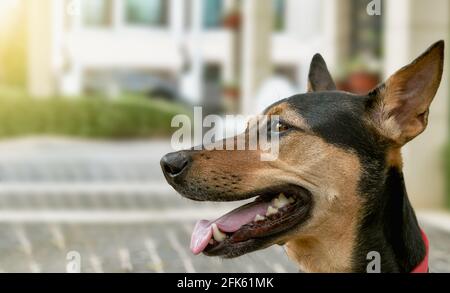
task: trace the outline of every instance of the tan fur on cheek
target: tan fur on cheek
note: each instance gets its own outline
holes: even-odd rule
[[[351,258],[356,237],[359,215],[362,205],[362,201],[358,194],[358,185],[361,172],[359,157],[355,154],[338,148],[324,142],[317,138],[306,138],[302,140],[315,140],[307,142],[315,146],[313,150],[304,149],[302,154],[294,154],[301,158],[297,166],[290,166],[296,170],[299,177],[304,177],[297,183],[313,181],[318,188],[313,193],[314,207],[310,219],[294,234],[288,237],[286,247],[289,257],[298,263],[300,270],[307,272],[347,272],[352,270],[351,263]],[[292,158],[284,158],[289,160]]]
[[[304,272],[352,272],[351,256],[352,256],[356,238],[356,222],[349,217],[338,220],[338,216],[333,218],[320,226],[312,233],[302,232],[302,235],[286,243],[286,251],[289,257],[298,264],[300,270]],[[356,218],[358,214],[353,214]]]

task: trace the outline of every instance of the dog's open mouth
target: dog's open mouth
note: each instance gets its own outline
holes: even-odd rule
[[[257,241],[273,239],[291,230],[307,219],[311,205],[309,192],[301,188],[297,187],[294,189],[290,188],[281,192],[273,192],[258,197],[252,202],[244,205],[212,221],[204,220],[198,221],[192,234],[190,249],[195,254],[204,253],[208,255],[219,255],[228,254],[224,251],[230,251],[234,246],[242,248],[247,243],[250,245]]]

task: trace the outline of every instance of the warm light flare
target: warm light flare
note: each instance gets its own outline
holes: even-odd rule
[[[4,14],[9,12],[15,7],[16,7],[19,2],[19,0],[4,0],[0,1],[0,16],[4,17]]]

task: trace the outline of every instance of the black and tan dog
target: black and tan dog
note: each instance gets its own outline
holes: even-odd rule
[[[337,91],[322,57],[317,54],[312,61],[309,76],[309,91],[277,102],[265,111],[265,115],[279,115],[281,121],[268,130],[280,133],[279,156],[275,161],[260,161],[260,150],[229,151],[225,150],[199,151],[189,150],[168,154],[162,158],[161,163],[167,181],[183,196],[196,201],[236,201],[256,197],[255,201],[247,204],[214,221],[200,221],[193,232],[191,247],[193,252],[228,258],[235,257],[276,244],[285,245],[288,256],[297,263],[303,272],[366,272],[368,252],[375,251],[381,255],[381,272],[411,272],[426,256],[426,249],[416,217],[408,199],[402,173],[401,147],[426,129],[430,105],[439,86],[443,70],[444,42],[440,40],[410,64],[399,70],[386,81],[366,95],[358,95]]]

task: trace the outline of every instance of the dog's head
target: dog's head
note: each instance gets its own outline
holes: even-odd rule
[[[382,187],[387,170],[391,167],[401,168],[400,148],[423,131],[426,127],[430,104],[438,88],[443,73],[443,41],[432,46],[412,63],[398,71],[385,82],[366,95],[355,95],[337,90],[324,61],[320,55],[314,56],[310,67],[308,92],[284,99],[269,107],[264,114],[279,116],[280,122],[269,126],[268,131],[279,133],[279,157],[271,162],[260,160],[262,150],[187,150],[169,154],[163,157],[161,164],[167,181],[183,196],[197,201],[237,201],[256,197],[255,201],[247,204],[213,221],[202,221],[198,223],[193,235],[191,247],[195,254],[201,252],[212,256],[235,257],[276,244],[287,244],[289,255],[305,267],[314,270],[313,250],[317,249],[326,254],[332,254],[341,270],[349,269],[360,223],[369,204],[375,209],[380,206],[376,194]],[[247,131],[240,136],[248,136]]]

